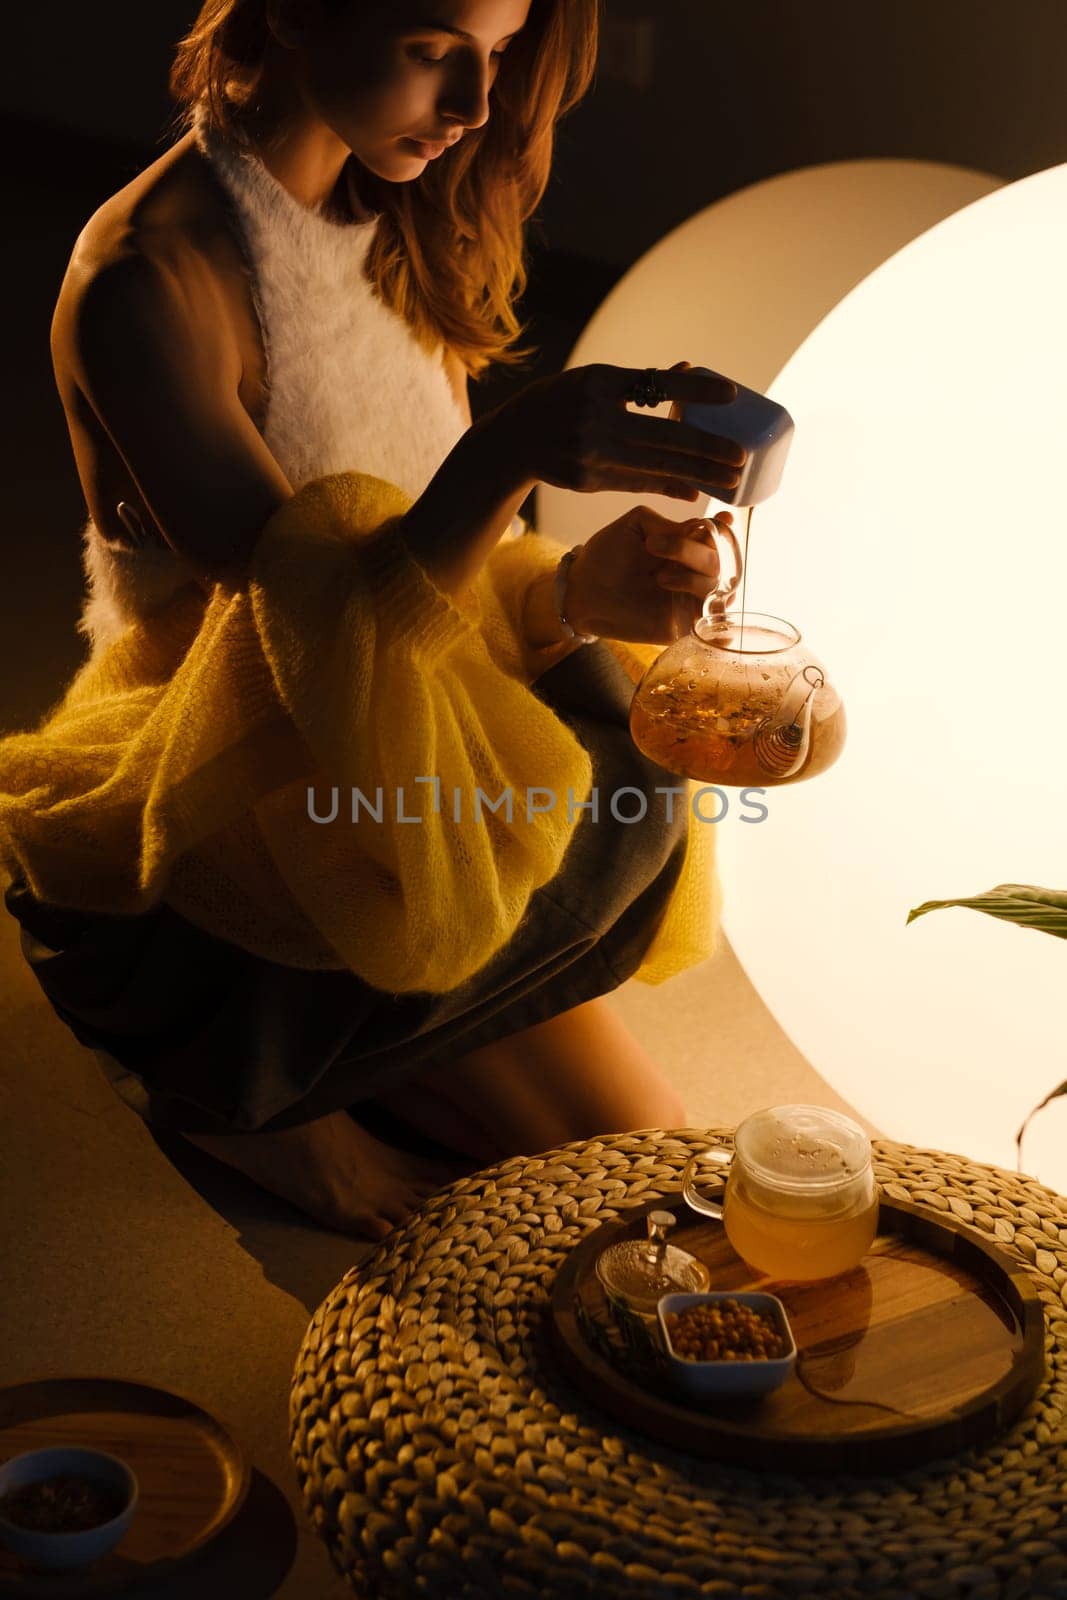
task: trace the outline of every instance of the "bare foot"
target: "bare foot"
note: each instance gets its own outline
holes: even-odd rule
[[[265,1189],[290,1201],[322,1226],[344,1233],[379,1241],[420,1207],[425,1198],[477,1169],[474,1162],[436,1160],[392,1147],[375,1137],[343,1109],[309,1123],[276,1131],[227,1135],[183,1134],[190,1143],[246,1174]]]

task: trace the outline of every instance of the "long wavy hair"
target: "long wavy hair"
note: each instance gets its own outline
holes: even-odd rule
[[[517,366],[536,352],[536,347],[514,348],[528,324],[519,324],[512,307],[528,285],[524,225],[539,205],[550,176],[556,123],[583,98],[593,79],[598,44],[600,0],[532,0],[526,26],[502,56],[490,94],[490,114],[484,126],[469,130],[446,160],[429,163],[417,180],[394,184],[368,171],[364,199],[382,214],[368,254],[366,271],[381,298],[406,320],[418,342],[432,352],[442,340],[476,380],[492,362]],[[178,105],[175,130],[188,131],[200,114],[221,133],[234,133],[242,108],[253,103],[271,41],[266,0],[205,0],[192,27],[179,42],[169,77],[170,93]],[[359,4],[361,0],[326,0],[329,6]]]

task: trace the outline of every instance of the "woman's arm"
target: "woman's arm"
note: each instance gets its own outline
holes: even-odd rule
[[[443,461],[433,478],[402,520],[401,532],[409,549],[440,590],[457,595],[473,581],[536,484],[512,448],[510,437],[487,417],[470,426]]]
[[[522,602],[521,620],[527,676],[533,681],[544,671],[578,647],[578,642],[564,636],[558,624],[554,594],[554,572],[539,573],[529,583]],[[468,378],[465,367],[454,352],[446,351],[444,365],[460,409],[469,427],[473,426],[469,401]],[[504,529],[524,502],[534,484],[517,474],[512,481],[510,499],[508,479],[504,479],[496,514],[507,519],[503,524]],[[410,512],[405,527],[407,539],[413,550],[411,525],[412,520]],[[441,587],[444,573],[434,578]]]
[[[52,353],[61,387],[75,384],[112,440],[167,542],[190,563],[205,587],[241,579],[261,527],[294,490],[239,400],[241,356],[215,281],[205,262],[189,249],[178,258],[137,248],[90,271],[72,262],[52,323]]]

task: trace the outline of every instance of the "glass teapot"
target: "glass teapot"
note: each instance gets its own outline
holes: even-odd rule
[[[709,522],[713,534],[728,540],[735,567],[733,576],[710,592],[688,634],[670,644],[639,681],[630,706],[630,732],[635,744],[646,755],[672,773],[717,785],[765,787],[811,779],[832,765],[845,745],[846,712],[822,665],[790,622],[761,613],[728,609],[742,580],[743,560],[734,529]]]

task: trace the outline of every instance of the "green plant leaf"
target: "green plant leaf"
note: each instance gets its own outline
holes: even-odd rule
[[[1033,1115],[1042,1110],[1055,1098],[1067,1095],[1067,1080],[1052,1090],[1038,1105],[1033,1108],[1024,1121],[1016,1136],[1017,1148],[1021,1164],[1021,1142],[1027,1126]]]
[[[975,897],[926,902],[908,913],[907,923],[932,910],[955,906],[969,908],[1062,938],[1067,938],[1067,891],[1014,884],[1002,884]]]

